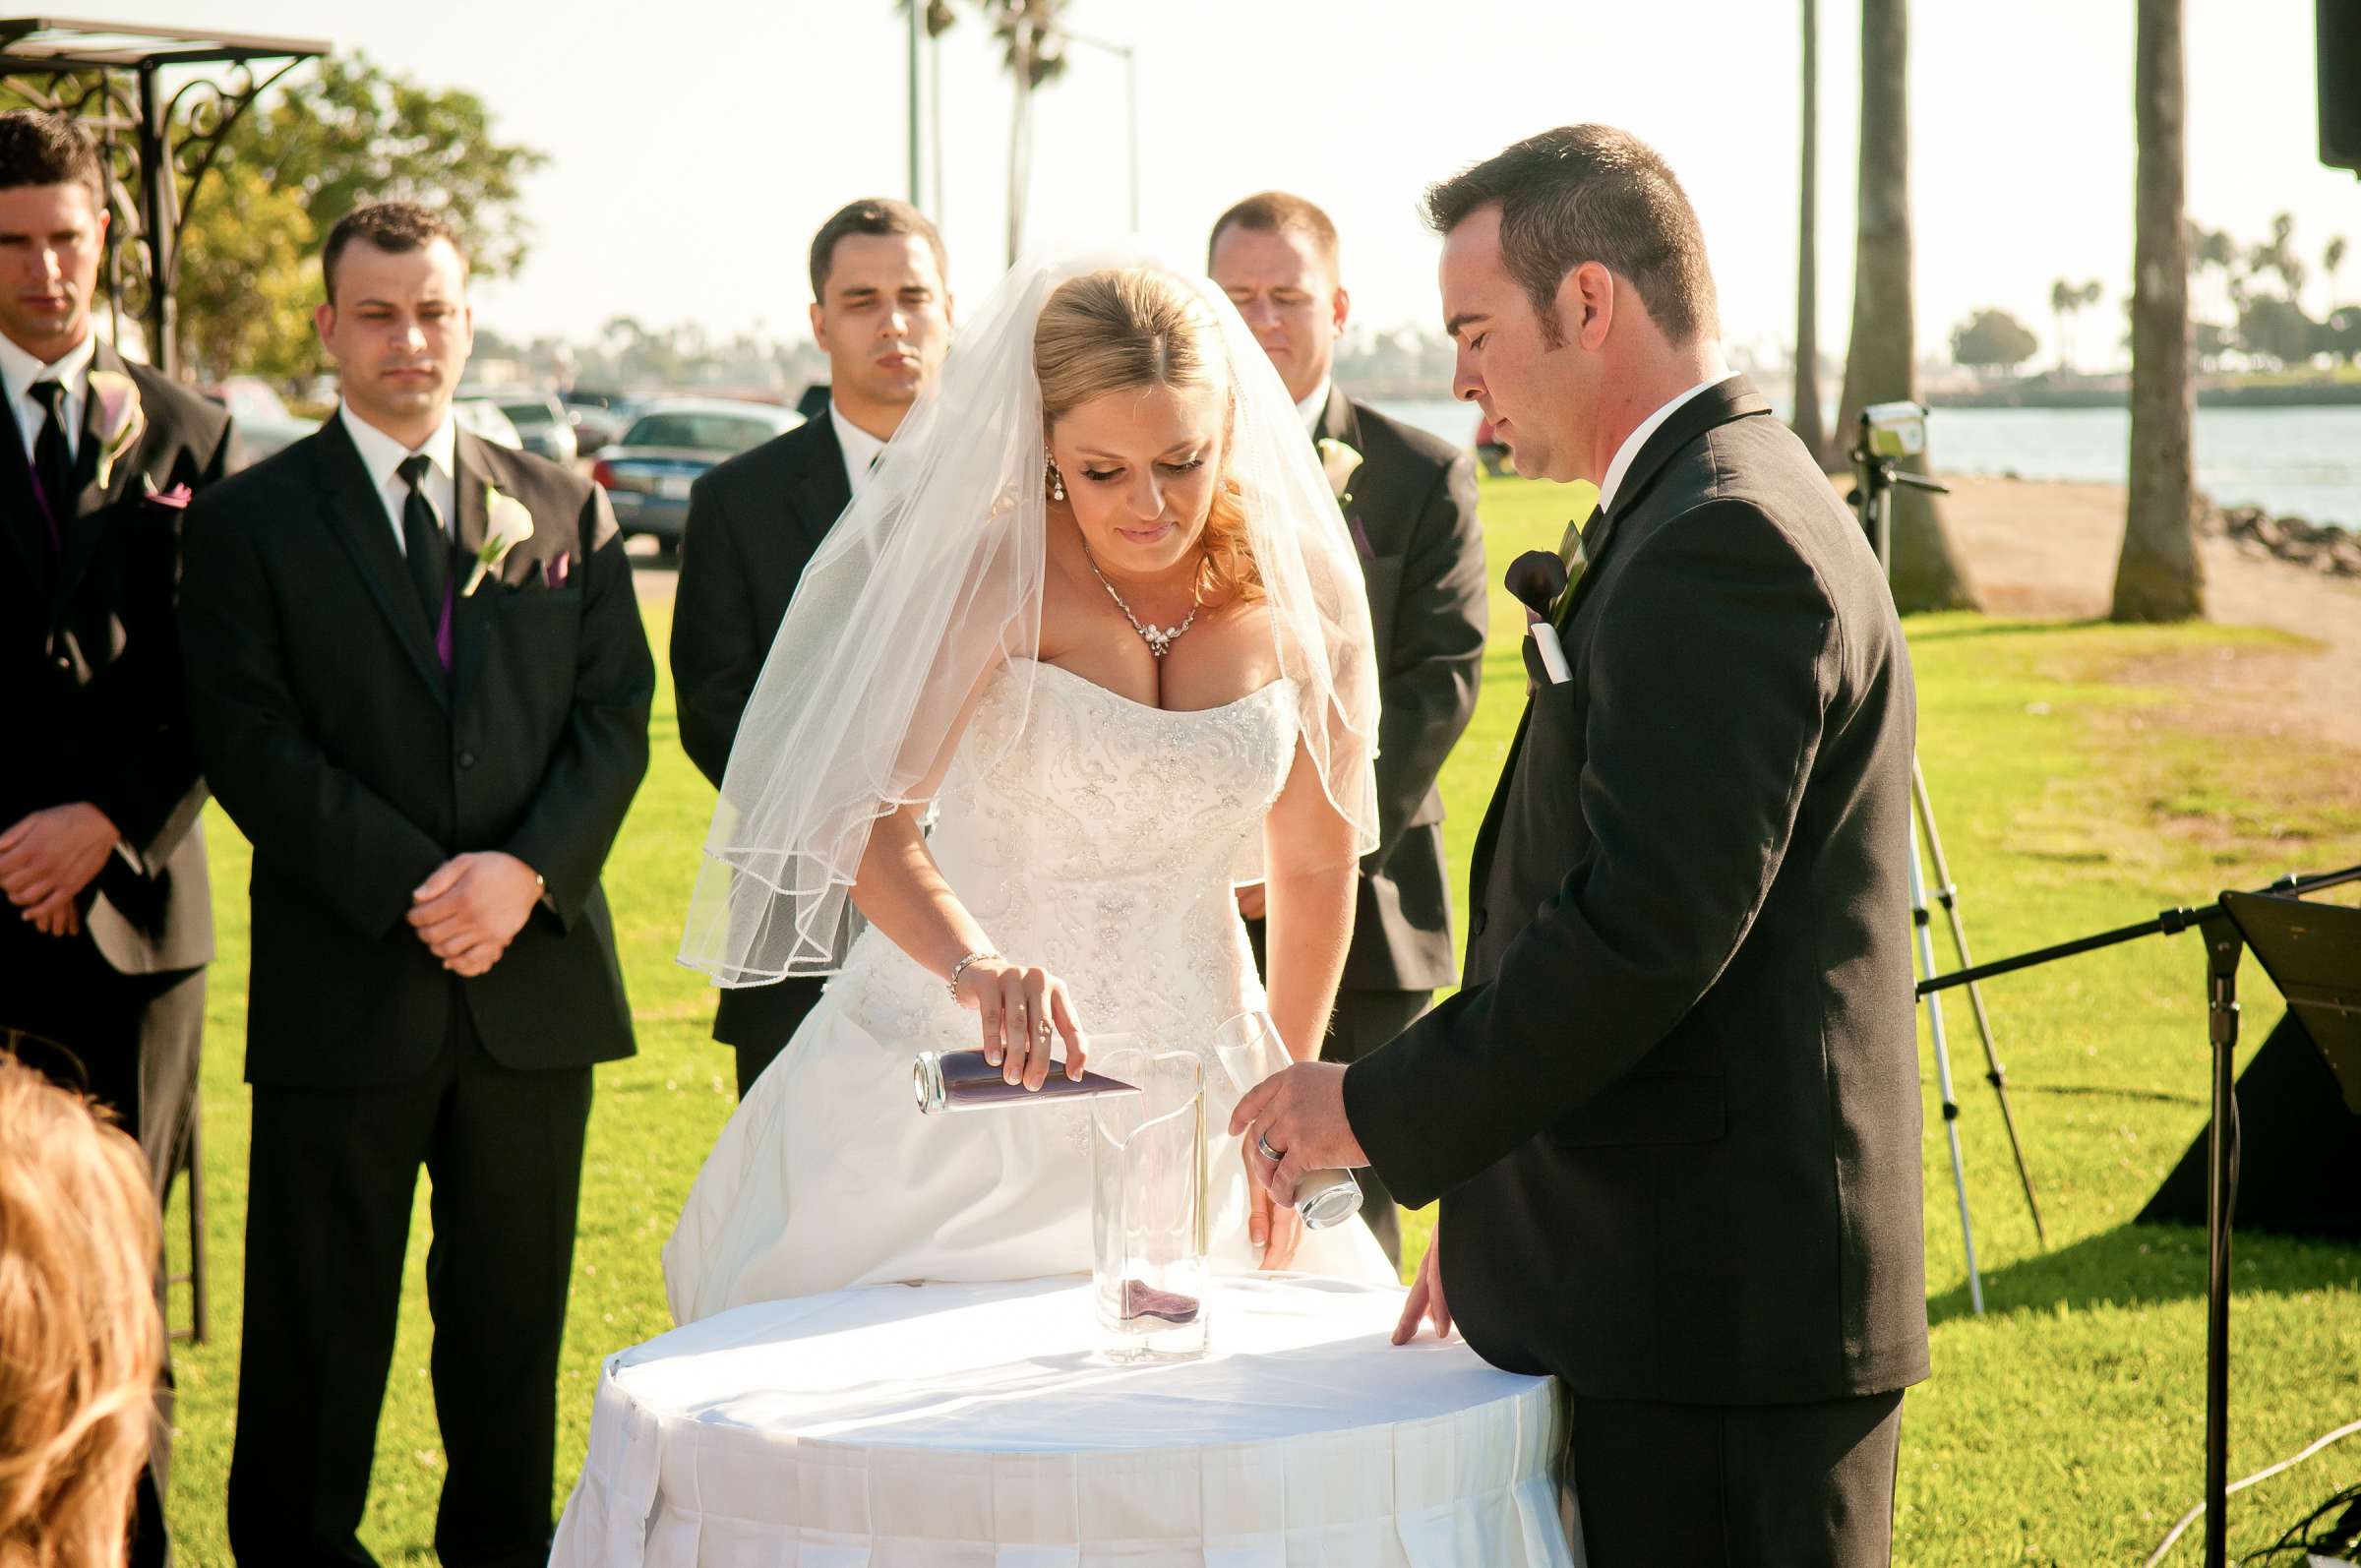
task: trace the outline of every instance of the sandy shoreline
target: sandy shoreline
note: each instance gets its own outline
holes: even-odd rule
[[[2255,735],[2304,734],[2361,754],[2361,585],[2251,553],[2222,538],[2200,543],[2207,574],[2208,619],[2218,624],[2270,627],[2319,642],[2317,650],[2249,649],[2161,676],[2202,695],[2208,721]],[[1946,523],[1991,615],[2089,620],[2106,615],[2123,527],[2124,492],[2119,486],[1945,476],[1954,493],[1946,503]]]

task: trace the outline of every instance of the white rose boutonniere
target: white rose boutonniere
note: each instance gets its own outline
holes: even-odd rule
[[[487,573],[497,570],[509,552],[534,534],[534,524],[529,510],[520,502],[496,488],[487,486],[487,528],[485,540],[476,552],[474,564],[461,593],[462,597],[472,596]]]
[[[1330,438],[1320,438],[1316,446],[1328,483],[1341,508],[1349,506],[1352,498],[1350,487],[1351,481],[1363,461],[1362,455],[1346,443]]]
[[[94,368],[89,372],[89,392],[97,417],[99,440],[95,468],[96,482],[102,489],[108,485],[113,466],[137,445],[145,430],[145,416],[137,384],[126,373]]]

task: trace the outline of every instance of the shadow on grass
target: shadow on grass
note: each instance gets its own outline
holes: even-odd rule
[[[2128,1225],[1984,1274],[1983,1283],[1988,1318],[2107,1305],[2140,1306],[2204,1297],[2207,1284],[2205,1234],[2201,1228]],[[2233,1236],[2233,1296],[2283,1295],[2333,1287],[2361,1289],[2361,1255],[2349,1244],[2241,1231]],[[1927,1301],[1930,1327],[1973,1316],[1966,1283]]]
[[[2006,635],[2085,632],[2107,629],[2112,625],[2102,618],[2058,620],[1980,619],[1961,624],[1934,627],[1917,627],[1909,624],[1914,617],[1904,620],[1907,639],[1915,644]]]

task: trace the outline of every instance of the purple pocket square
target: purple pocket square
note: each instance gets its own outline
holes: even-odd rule
[[[566,586],[570,573],[571,555],[565,551],[543,563],[544,585],[552,589],[560,589]]]

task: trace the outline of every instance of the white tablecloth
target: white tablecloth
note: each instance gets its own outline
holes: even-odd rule
[[[552,1563],[568,1568],[764,1564],[805,1568],[1093,1568],[1101,1564],[1367,1568],[1567,1568],[1578,1561],[1561,1529],[1552,1471],[1562,1437],[1549,1382],[1492,1370],[1461,1343],[1390,1346],[1401,1292],[1307,1277],[1223,1278],[1212,1299],[1211,1354],[1194,1363],[1105,1365],[1087,1280],[875,1288],[735,1309],[609,1357],[596,1396],[587,1461],[560,1529]]]

